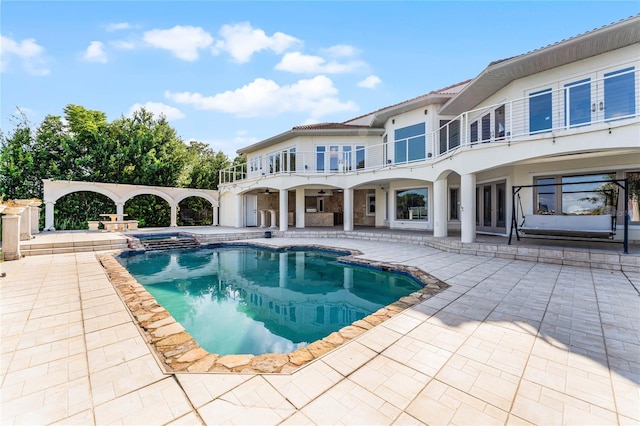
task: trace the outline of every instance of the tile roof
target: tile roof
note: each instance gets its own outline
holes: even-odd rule
[[[373,115],[382,111],[396,107],[413,102],[420,99],[435,95],[450,95],[456,94],[464,88],[467,84],[474,79],[470,79],[465,81],[464,81],[436,90],[427,93],[392,105],[383,107],[377,110],[347,120],[342,123],[347,123],[368,116]]]
[[[350,125],[342,123],[334,123],[326,122],[324,123],[319,123],[306,125],[296,126],[291,129],[294,130],[339,130],[344,129],[363,128],[367,128],[370,126],[358,125]]]

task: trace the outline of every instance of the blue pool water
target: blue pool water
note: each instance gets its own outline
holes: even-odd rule
[[[207,352],[221,354],[242,354],[287,353],[320,339],[421,288],[415,280],[405,275],[337,262],[338,253],[314,250],[292,250],[276,251],[247,246],[229,246],[211,249],[162,251],[118,257],[119,261],[192,336]]]

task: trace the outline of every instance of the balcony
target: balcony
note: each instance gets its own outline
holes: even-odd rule
[[[640,106],[640,84],[639,71],[632,67],[605,73],[598,73],[569,82],[557,82],[530,92],[525,97],[509,100],[466,112],[448,121],[435,131],[401,140],[370,146],[342,145],[327,145],[324,151],[307,152],[290,149],[282,152],[273,152],[261,157],[248,157],[248,163],[220,171],[220,184],[227,184],[243,180],[285,174],[305,175],[314,174],[346,174],[387,168],[407,164],[432,162],[461,148],[473,146],[492,146],[496,144],[510,144],[577,133],[588,132],[615,125],[620,125],[638,121]]]

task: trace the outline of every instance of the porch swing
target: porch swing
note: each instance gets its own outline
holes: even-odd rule
[[[512,216],[508,243],[510,246],[514,232],[518,241],[525,237],[532,237],[552,239],[589,240],[598,239],[613,240],[616,235],[619,191],[622,190],[624,203],[624,232],[623,239],[624,253],[628,254],[628,179],[613,179],[602,181],[588,181],[572,183],[551,183],[515,186],[512,187]],[[577,193],[594,192],[605,198],[605,210],[600,214],[569,215],[545,214],[525,214],[519,192],[524,188],[559,187],[574,185],[595,184],[612,184],[613,188],[589,190],[566,191],[562,193]]]

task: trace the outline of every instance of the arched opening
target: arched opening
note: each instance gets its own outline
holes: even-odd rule
[[[116,208],[113,200],[106,196],[95,192],[85,191],[81,191],[68,194],[58,199],[55,204],[54,215],[54,226],[56,230],[73,230],[88,229],[87,221],[93,221],[101,219],[99,215],[105,213],[115,213]],[[41,214],[41,221],[43,219]]]
[[[195,196],[184,198],[178,205],[178,215],[177,222],[178,226],[209,226],[213,224],[213,206],[209,201],[201,197]]]
[[[133,220],[138,220],[138,227],[169,227],[171,224],[171,208],[168,202],[162,198],[158,196],[150,194],[145,194],[141,195],[137,195],[126,201],[123,212],[127,215],[126,219]]]

